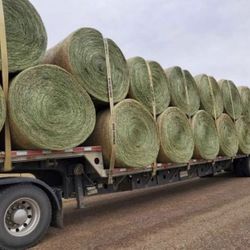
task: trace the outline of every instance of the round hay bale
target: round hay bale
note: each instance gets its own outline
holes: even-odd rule
[[[195,77],[195,78],[199,92],[201,103],[202,108],[210,114],[216,119],[222,114],[223,110],[224,109],[222,96],[220,88],[217,82],[213,77],[205,75],[206,74],[202,74]]]
[[[193,117],[192,120],[192,124],[194,140],[195,144],[194,157],[198,158],[202,158],[207,160],[211,160],[215,159],[219,152],[220,147],[219,144],[219,140],[215,122],[210,114],[203,110],[199,110]]]
[[[157,119],[159,131],[160,141],[160,149],[158,157],[158,162],[164,163],[169,162],[182,163],[186,163],[192,158],[194,149],[194,143],[192,131],[190,124],[185,114],[179,109],[175,107],[168,107]]]
[[[70,35],[63,41],[53,48],[51,48],[47,53],[44,62],[46,63],[55,64],[62,67],[74,75],[78,81],[96,102],[109,102],[107,82],[107,72],[105,54],[103,36],[99,31],[91,28],[81,28]],[[129,80],[127,63],[125,58],[118,46],[112,40],[108,39],[113,89],[114,103],[118,102],[124,99],[127,95],[129,87]]]
[[[238,151],[238,139],[236,130],[235,125],[230,116],[224,113],[216,120],[216,126],[217,128],[220,145],[220,155],[232,157],[236,155]]]
[[[27,0],[18,1],[8,0],[4,0],[3,3],[5,18],[6,32],[8,52],[9,72],[15,72],[20,71],[34,65],[38,64],[42,59],[45,53],[47,45],[47,36],[45,28],[41,19],[39,15],[31,3]],[[2,66],[0,62],[0,69],[2,69]]]
[[[171,98],[171,102],[172,106],[176,106],[189,116],[191,116],[197,112],[200,106],[200,99],[198,89],[195,81],[190,72],[186,70],[182,70],[180,67],[176,66],[166,70],[166,74],[168,78],[169,82],[169,87]]]
[[[242,87],[238,87],[239,92],[241,97],[242,105],[242,113],[246,118],[250,120],[250,90],[249,88],[245,86],[240,86]]]
[[[225,112],[234,120],[238,119],[242,113],[242,105],[241,98],[239,92],[237,88],[233,82],[229,80],[221,80],[218,82],[221,89],[223,100]]]
[[[72,75],[57,66],[49,65],[39,65],[25,70],[15,77],[11,83],[9,91],[8,106],[11,131],[13,142],[18,148],[29,149],[42,149],[61,150],[71,148],[84,142],[94,129],[95,121],[95,109],[92,101],[87,93],[75,80]]]
[[[243,116],[241,116],[236,122],[235,124],[239,142],[239,153],[246,154],[250,154],[250,122],[247,117]]]
[[[136,101],[131,99],[126,99],[115,105],[114,109],[116,125],[116,151],[115,166],[120,167],[133,167],[138,168],[147,166],[153,163],[157,157],[159,149],[159,141],[156,123],[148,110],[143,105]],[[101,145],[102,147],[105,164],[109,165],[109,160],[111,156],[112,142],[112,126],[109,108],[108,110],[98,113],[97,118],[96,126],[93,133],[88,141],[88,145]]]
[[[139,57],[135,57],[128,60],[127,59],[129,71],[130,81],[129,97],[134,99],[142,103],[153,115],[153,108],[152,103],[155,98],[156,115],[162,113],[168,106],[170,102],[170,95],[168,87],[168,83],[166,75],[163,69],[160,64],[154,61],[149,61],[148,64],[151,72],[153,85],[153,91],[152,91],[148,69],[146,62],[143,58]]]

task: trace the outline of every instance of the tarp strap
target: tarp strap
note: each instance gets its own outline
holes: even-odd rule
[[[146,62],[147,70],[149,78],[151,93],[152,100],[151,102],[153,114],[154,121],[156,122],[156,105],[155,94],[153,81],[151,69],[148,61],[144,61]],[[152,176],[155,176],[157,171],[157,163],[155,160],[152,164]]]
[[[3,5],[3,1],[1,0],[0,1],[0,32],[1,54],[2,74],[2,79],[3,89],[5,97],[7,110],[5,125],[5,152],[4,171],[6,172],[10,171],[12,169],[11,154],[11,140],[9,123],[8,114],[8,109],[7,100],[8,98],[9,80],[8,57],[7,44],[6,32],[5,25],[5,21]]]
[[[109,48],[108,40],[105,38],[103,39],[104,43],[104,47],[106,64],[107,74],[108,93],[110,109],[112,133],[111,138],[112,136],[111,152],[109,168],[108,181],[109,184],[113,184],[113,171],[115,166],[116,146],[116,124],[115,119],[114,104],[113,91],[113,87],[111,71],[110,59]]]

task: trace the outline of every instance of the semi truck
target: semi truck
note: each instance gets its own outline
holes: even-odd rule
[[[147,166],[139,168],[123,168],[115,167],[112,172],[112,182],[110,182],[110,173],[109,169],[105,167],[103,159],[102,150],[100,146],[92,146],[87,147],[78,147],[68,150],[61,151],[39,150],[25,150],[11,151],[12,167],[7,173],[4,168],[5,152],[0,152],[0,249],[24,249],[36,245],[45,235],[50,226],[59,227],[63,227],[63,199],[76,199],[78,209],[84,208],[86,196],[115,192],[125,191],[156,186],[186,180],[192,178],[212,176],[217,173],[224,171],[233,171],[239,176],[246,177],[250,177],[250,164],[248,155],[238,155],[235,157],[218,156],[215,160],[210,161],[199,159],[193,159],[186,164],[164,163],[157,163],[156,167],[153,172],[152,166]]]

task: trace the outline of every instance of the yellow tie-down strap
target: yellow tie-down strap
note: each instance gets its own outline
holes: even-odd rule
[[[152,104],[151,102],[153,113],[153,117],[155,122],[155,124],[157,119],[156,114],[156,105],[155,94],[153,81],[152,72],[148,61],[146,61],[147,70],[149,78],[150,83],[150,87],[152,99]],[[155,160],[152,164],[152,176],[155,176],[157,172],[157,161]],[[158,130],[157,131],[158,133]]]
[[[116,146],[116,126],[115,117],[114,106],[113,89],[113,85],[111,71],[110,59],[109,50],[108,40],[107,39],[103,39],[104,43],[105,57],[106,60],[107,76],[108,92],[110,109],[112,128],[112,144],[109,169],[108,183],[111,184],[113,183],[113,171],[115,166]]]
[[[8,115],[8,108],[7,104],[9,85],[9,79],[8,60],[7,41],[6,36],[5,21],[3,5],[3,1],[1,0],[0,1],[0,34],[1,54],[2,74],[2,79],[3,89],[5,97],[6,102],[7,110],[5,125],[5,152],[4,171],[6,172],[10,171],[12,169],[11,154],[11,142],[10,131]]]

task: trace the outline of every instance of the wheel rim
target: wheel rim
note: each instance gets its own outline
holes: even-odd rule
[[[40,220],[40,217],[41,213],[40,208],[38,204],[34,199],[28,198],[20,198],[11,203],[11,204],[7,209],[5,213],[4,220],[5,227],[8,233],[16,237],[22,237],[27,235],[33,232],[36,228]]]

